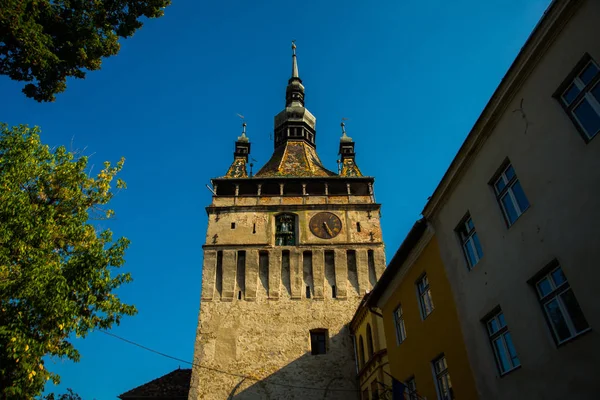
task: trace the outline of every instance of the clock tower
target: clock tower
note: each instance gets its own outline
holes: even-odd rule
[[[201,305],[195,347],[194,364],[189,399],[356,399],[360,398],[356,374],[354,339],[350,334],[348,325],[364,294],[371,289],[386,266],[380,223],[380,205],[375,202],[373,190],[374,177],[363,176],[355,161],[354,142],[347,134],[343,122],[339,148],[338,173],[331,171],[323,166],[316,151],[316,119],[305,106],[305,89],[299,76],[295,45],[292,45],[292,73],[287,85],[285,108],[274,118],[274,151],[269,161],[252,177],[247,171],[250,142],[245,127],[235,143],[234,159],[225,176],[212,179],[213,193],[211,204],[207,207],[208,221],[204,251]]]

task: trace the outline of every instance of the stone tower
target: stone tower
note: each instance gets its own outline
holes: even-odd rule
[[[380,205],[374,202],[373,177],[363,176],[355,162],[354,142],[347,135],[343,123],[338,174],[323,167],[316,151],[316,119],[304,106],[305,89],[299,76],[294,44],[291,75],[286,90],[286,106],[275,118],[273,156],[254,176],[248,176],[247,167],[250,145],[245,126],[235,145],[234,159],[225,176],[211,180],[215,192],[207,209],[208,223],[204,252],[201,307],[196,341],[193,372],[189,399],[358,399],[354,345],[347,326],[366,291],[370,290],[385,268],[385,258],[380,225]]]

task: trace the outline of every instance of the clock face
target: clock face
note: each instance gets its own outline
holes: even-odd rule
[[[320,212],[312,217],[309,224],[310,229],[313,234],[318,237],[324,239],[330,239],[336,236],[340,233],[342,226],[340,218],[334,214],[329,212]]]

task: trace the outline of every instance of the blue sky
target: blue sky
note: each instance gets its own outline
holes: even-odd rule
[[[164,18],[150,21],[132,38],[122,42],[120,55],[104,61],[101,71],[90,72],[85,80],[69,80],[67,90],[53,103],[38,104],[20,93],[22,85],[0,76],[0,122],[41,126],[43,141],[51,145],[64,144],[73,149],[85,149],[97,173],[104,160],[117,161],[122,155],[127,159],[121,176],[129,186],[112,201],[117,219],[103,225],[132,240],[124,269],[132,273],[135,281],[119,290],[123,300],[137,305],[140,314],[126,319],[111,332],[182,359],[192,360],[200,294],[202,252],[210,194],[205,187],[211,177],[223,176],[232,160],[233,144],[241,129],[237,113],[245,115],[256,169],[269,159],[272,149],[273,117],[284,107],[285,89],[291,70],[290,39],[296,39],[300,75],[306,88],[306,106],[317,118],[317,150],[326,167],[335,171],[341,118],[347,117],[347,132],[356,141],[357,163],[364,174],[374,176],[376,200],[383,204],[382,225],[389,260],[421,211],[468,132],[551,0],[497,0],[311,1],[206,1],[180,0],[166,10]],[[83,340],[75,340],[83,358],[76,364],[62,360],[49,367],[63,376],[60,390],[70,386],[85,399],[115,399],[117,395],[177,368],[180,364],[96,332]]]

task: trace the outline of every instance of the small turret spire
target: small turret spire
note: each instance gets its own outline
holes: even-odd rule
[[[345,142],[351,142],[352,140],[352,138],[348,136],[347,136],[345,128],[345,122],[346,118],[342,118],[341,126],[342,130],[342,136],[340,139],[340,141]]]
[[[246,135],[246,129],[247,123],[246,125],[245,120],[242,124],[242,132],[241,136],[238,137],[238,141],[242,141],[247,142],[249,141],[248,137]]]

